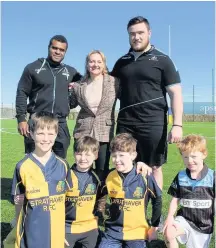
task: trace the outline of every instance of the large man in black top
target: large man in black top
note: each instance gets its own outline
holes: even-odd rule
[[[148,20],[139,16],[130,20],[127,27],[131,47],[128,53],[119,59],[113,68],[112,75],[119,78],[121,82],[121,87],[120,108],[117,123],[117,133],[128,132],[132,134],[137,139],[138,143],[137,150],[138,154],[137,161],[141,161],[147,164],[146,168],[148,172],[153,171],[153,175],[161,189],[163,186],[163,178],[161,165],[166,162],[167,156],[167,107],[166,92],[170,97],[173,116],[173,125],[168,137],[170,143],[178,142],[182,136],[182,119],[183,107],[180,80],[179,74],[170,58],[158,50],[150,44],[150,40],[151,32]]]
[[[72,67],[61,63],[64,57],[68,47],[68,43],[65,37],[61,35],[56,35],[50,39],[48,50],[48,57],[39,59],[27,65],[25,68],[18,84],[16,99],[16,109],[19,133],[24,136],[25,144],[25,154],[34,151],[34,143],[29,134],[29,129],[28,127],[31,122],[31,115],[36,112],[43,110],[54,114],[59,120],[59,132],[55,143],[52,150],[60,157],[65,158],[70,142],[70,136],[66,120],[70,110],[68,96],[68,86],[70,82],[79,80],[82,76]],[[29,114],[29,122],[27,122],[26,115],[27,111]],[[27,99],[29,99],[29,103],[27,105]]]

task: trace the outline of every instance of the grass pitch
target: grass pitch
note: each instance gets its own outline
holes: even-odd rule
[[[1,143],[2,149],[1,172],[1,240],[3,240],[10,230],[10,222],[14,216],[14,206],[10,202],[11,197],[10,192],[12,182],[12,178],[15,166],[17,162],[23,158],[24,154],[24,150],[23,137],[17,133],[17,127],[16,120],[1,120]],[[163,165],[164,182],[163,197],[163,216],[166,217],[171,197],[166,193],[170,184],[177,173],[184,168],[184,165],[177,149],[176,148],[175,144],[170,144],[168,148],[168,160],[167,164]],[[200,123],[197,122],[193,123],[184,123],[184,127],[183,130],[185,135],[193,133],[198,134],[205,136],[207,140],[208,152],[208,156],[206,160],[206,163],[210,168],[215,169],[215,127],[214,123]],[[67,159],[70,164],[74,162],[72,150],[73,140],[72,138],[71,143],[68,152]],[[68,124],[70,131],[72,132],[74,125],[74,121],[69,121]],[[214,248],[215,234],[211,243],[210,248]]]

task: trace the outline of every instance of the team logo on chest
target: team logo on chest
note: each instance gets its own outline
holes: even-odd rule
[[[35,69],[35,71],[38,75],[40,71],[45,71],[46,69],[47,68],[42,68],[40,69]]]
[[[85,194],[90,195],[95,193],[95,190],[96,188],[94,184],[88,184],[87,188],[85,190]]]
[[[136,189],[133,194],[133,197],[139,199],[137,198],[142,198],[143,194],[143,189],[140,187],[136,187]]]
[[[59,192],[63,192],[65,189],[65,181],[59,181],[56,187],[56,191]]]
[[[152,56],[149,60],[156,61],[158,61],[158,58],[156,56]]]
[[[68,68],[64,68],[63,72],[62,70],[62,74],[64,77],[65,75],[67,79],[67,81],[70,75],[67,69]]]

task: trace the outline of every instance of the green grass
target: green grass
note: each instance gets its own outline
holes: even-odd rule
[[[13,171],[15,166],[17,162],[23,158],[24,154],[24,150],[23,137],[17,134],[16,133],[16,120],[2,120],[1,125],[2,130],[1,135],[2,152],[1,169],[1,185],[2,189],[1,194],[1,213],[2,241],[10,230],[9,222],[13,219],[14,215],[14,208],[10,201],[10,191],[12,180]],[[169,205],[170,200],[171,198],[166,193],[171,182],[178,171],[184,168],[180,155],[176,148],[175,144],[170,144],[168,149],[168,162],[163,167],[164,179],[163,202],[163,216],[166,217]],[[206,160],[207,165],[214,170],[215,162],[215,132],[214,123],[199,123],[185,123],[183,131],[184,131],[184,135],[194,133],[202,135],[207,138],[208,148],[208,156]],[[72,154],[72,143],[68,151],[67,161],[72,164],[74,160]],[[68,123],[71,133],[74,126],[74,121],[69,121]],[[214,236],[211,243],[210,248],[214,248]],[[12,133],[5,133],[10,132]]]

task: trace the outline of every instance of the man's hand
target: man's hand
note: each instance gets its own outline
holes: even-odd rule
[[[22,135],[28,137],[29,137],[29,126],[27,122],[20,122],[18,125],[18,132]]]
[[[70,246],[67,240],[65,238],[65,242],[64,242],[66,246],[70,247],[68,246]]]
[[[150,175],[152,172],[152,168],[145,164],[146,163],[141,162],[137,162],[137,173],[139,174],[140,172],[143,176]]]
[[[168,135],[168,142],[171,143],[176,143],[181,141],[183,133],[182,127],[178,126],[173,126]]]
[[[148,240],[149,242],[153,240],[157,240],[157,228],[155,227],[151,227],[148,231]]]

